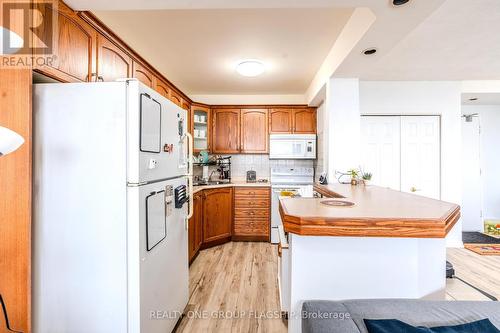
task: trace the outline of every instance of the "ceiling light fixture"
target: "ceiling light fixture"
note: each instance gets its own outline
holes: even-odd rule
[[[365,49],[363,52],[364,55],[372,55],[376,53],[377,51],[377,49],[372,47],[372,48]]]
[[[479,99],[476,97],[472,97],[474,98],[469,98],[469,101],[476,101]]]
[[[405,4],[409,2],[409,0],[394,0],[392,1],[394,6],[400,6]]]
[[[265,68],[263,63],[257,60],[246,60],[239,62],[236,68],[236,70],[240,75],[248,77],[255,77],[262,74],[264,72]]]
[[[0,27],[0,54],[4,55],[7,54],[13,54],[23,47],[24,43],[24,40],[17,34],[1,26]],[[8,36],[8,41],[4,40],[4,36]],[[7,46],[6,43],[10,43]]]

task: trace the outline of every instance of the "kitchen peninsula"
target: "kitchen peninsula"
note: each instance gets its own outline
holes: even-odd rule
[[[300,332],[300,309],[304,300],[319,299],[335,300],[373,298],[413,298],[444,299],[446,250],[445,237],[460,217],[460,209],[458,205],[375,186],[331,185],[315,185],[315,191],[324,198],[285,198],[280,200],[280,212],[285,230],[288,234],[289,248],[287,252],[289,264],[288,289],[281,292],[288,293],[289,304],[284,306],[290,310],[289,332]],[[353,206],[330,206],[331,201],[343,201]]]

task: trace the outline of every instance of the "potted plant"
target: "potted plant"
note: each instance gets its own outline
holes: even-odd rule
[[[354,169],[352,169],[348,171],[348,173],[351,177],[351,185],[357,185],[358,183],[358,177],[359,173],[358,170]]]
[[[369,185],[369,184],[371,181],[372,177],[372,173],[367,172],[363,172],[362,175],[362,180],[364,184],[365,185]]]

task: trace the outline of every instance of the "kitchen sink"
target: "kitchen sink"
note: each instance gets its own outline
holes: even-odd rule
[[[354,206],[354,203],[349,201],[329,199],[330,200],[327,200],[321,201],[321,204],[333,207],[349,207]]]

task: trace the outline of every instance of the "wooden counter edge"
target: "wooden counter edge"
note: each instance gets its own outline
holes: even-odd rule
[[[388,219],[352,218],[344,218],[326,219],[319,217],[299,217],[291,215],[286,211],[280,203],[279,210],[283,223],[285,231],[295,234],[305,236],[337,236],[360,237],[389,237],[412,238],[445,238],[448,233],[460,218],[460,207],[456,204],[450,209],[449,214],[439,219],[403,219],[394,218]]]

